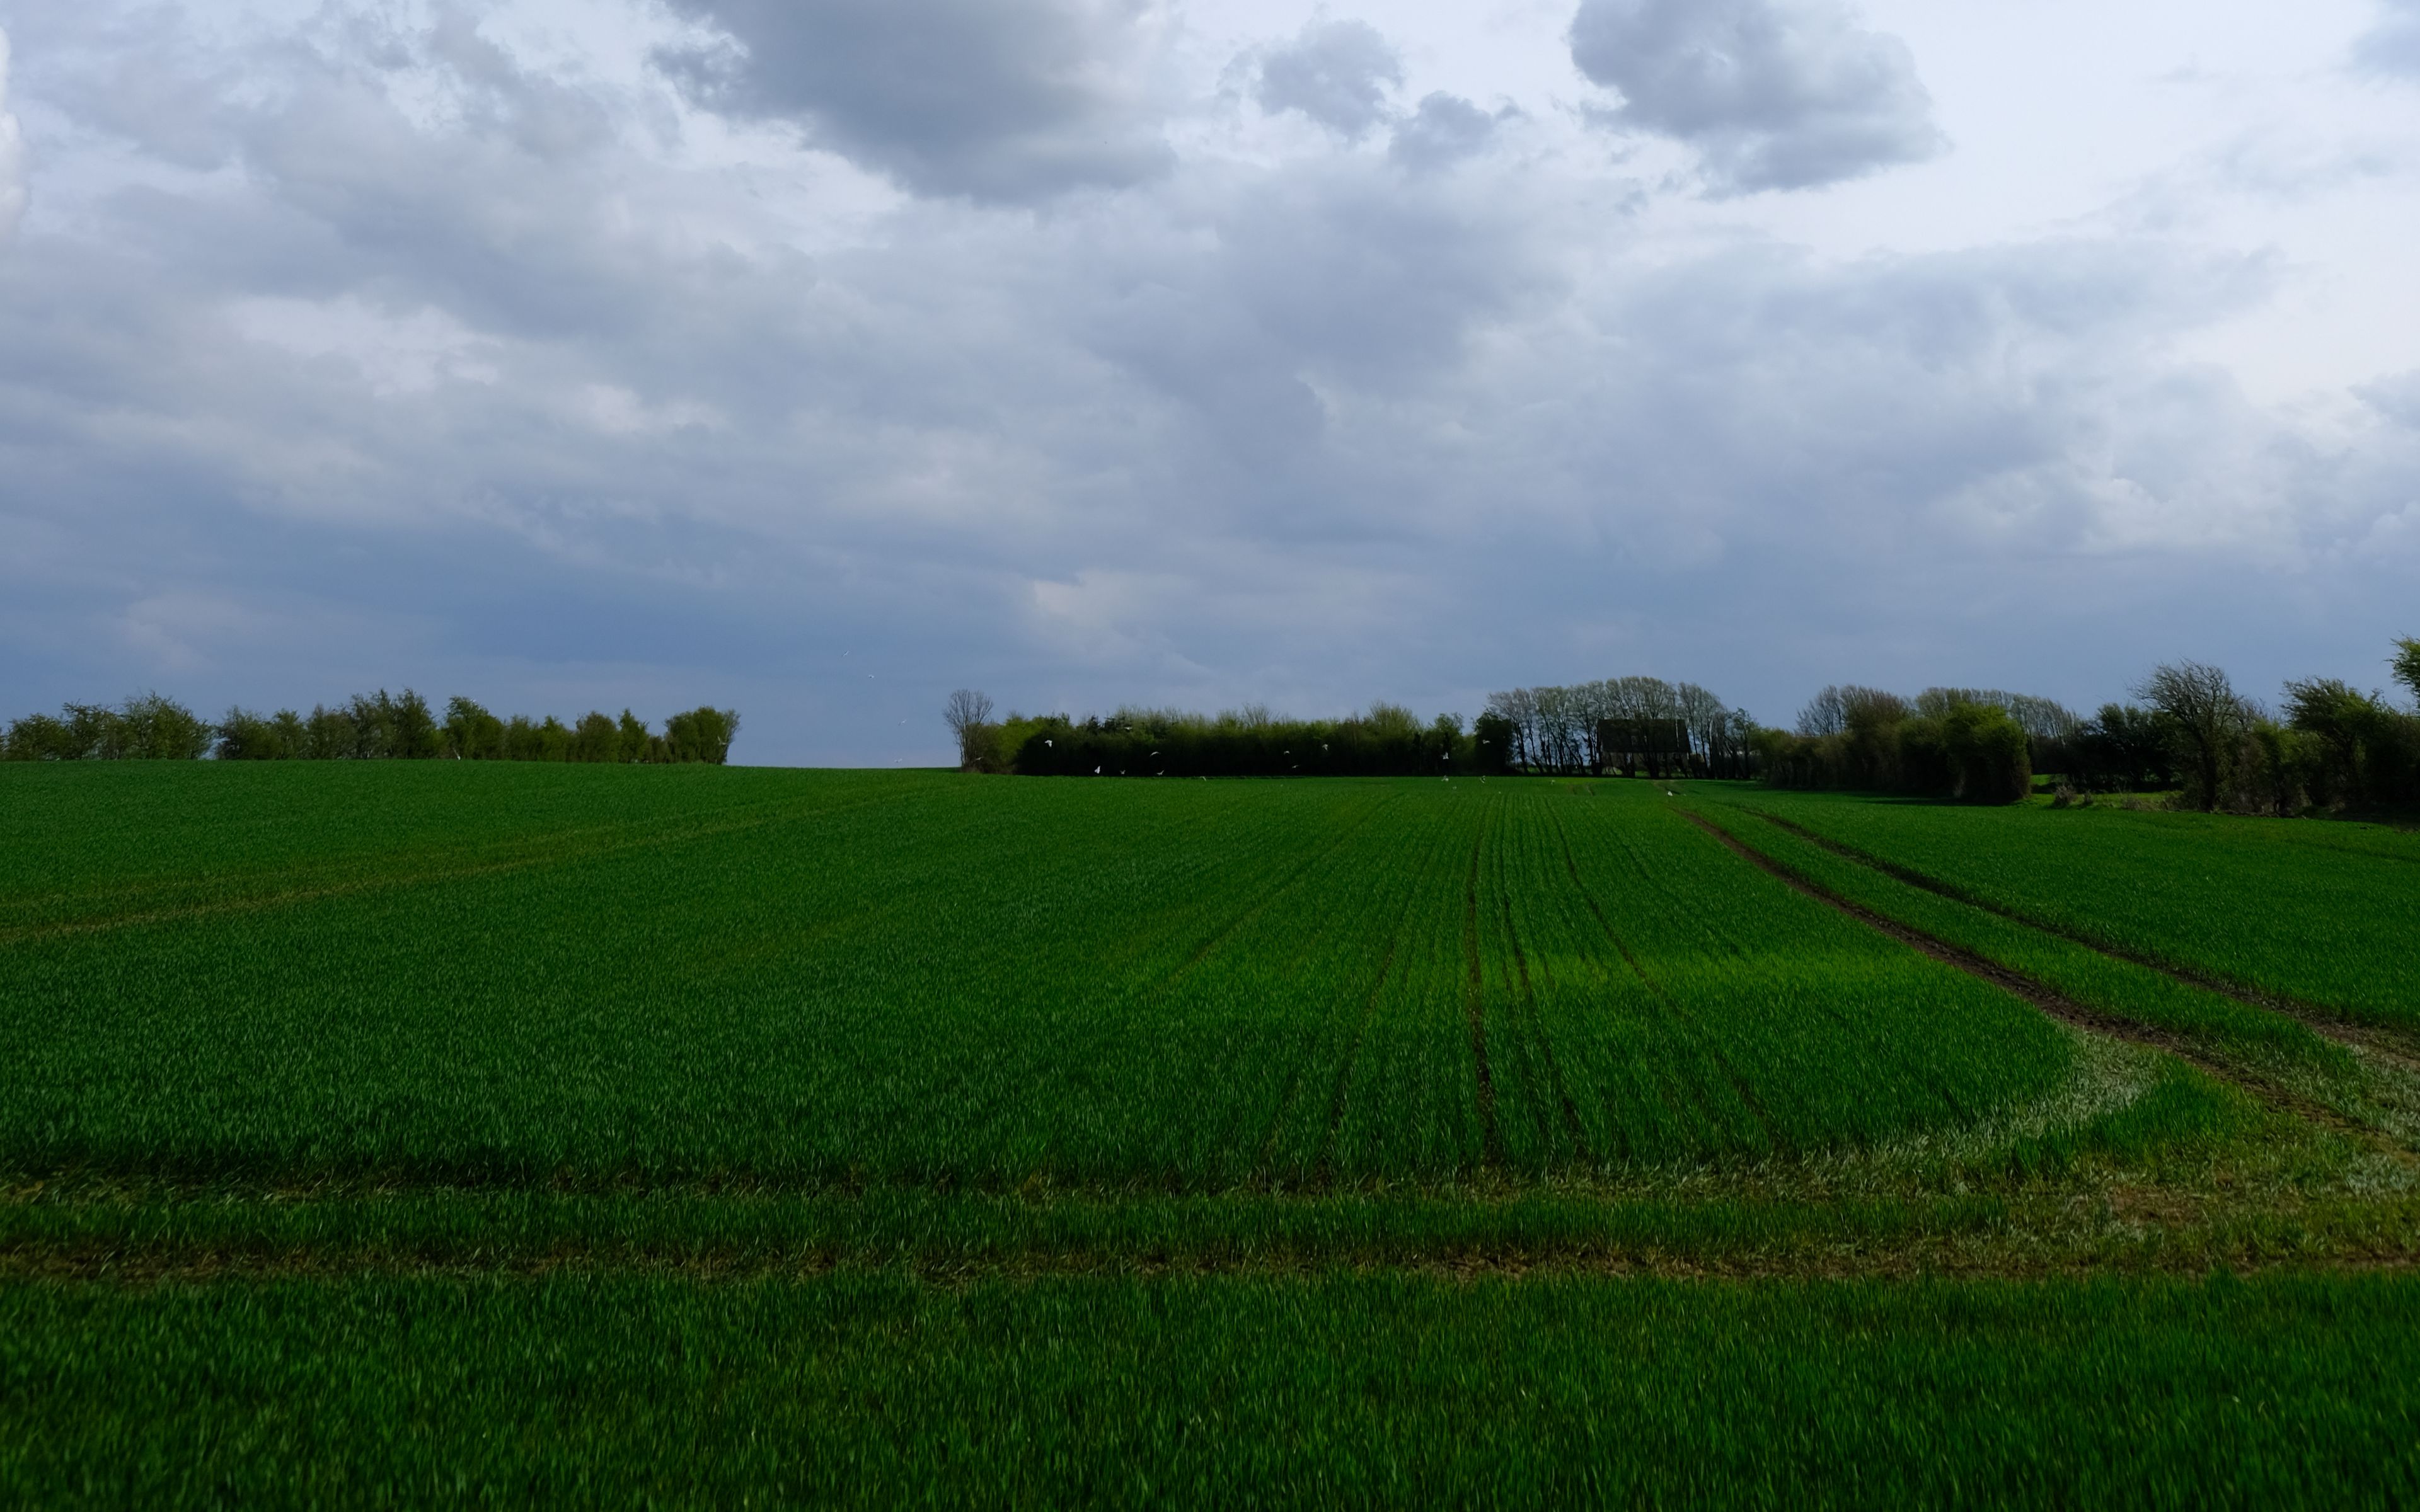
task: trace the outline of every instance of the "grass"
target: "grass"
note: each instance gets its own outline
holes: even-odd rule
[[[1751,1504],[2393,1505],[2420,1493],[2420,1289],[2368,1276],[2202,1282],[1598,1284],[1573,1277],[1472,1283],[1415,1276],[990,1281],[952,1288],[853,1273],[804,1282],[568,1276],[532,1282],[366,1279],[125,1289],[45,1284],[0,1292],[0,1368],[16,1429],[0,1448],[0,1481],[33,1504],[296,1505],[599,1501],[688,1504],[1531,1504],[1709,1499]]]
[[[2060,810],[2032,804],[1991,810],[1759,789],[1737,798],[1836,841],[2039,925],[2235,985],[2420,1038],[2420,837],[2374,825],[2251,820],[2205,814],[2128,810],[2105,805]]]
[[[2339,903],[2408,868],[2394,836],[2304,844],[2218,824],[2086,829],[2043,809],[1997,815],[1620,781],[1085,782],[882,774],[436,764],[0,767],[0,1500],[27,1504],[422,1502],[1553,1504],[1614,1500],[2392,1504],[2412,1494],[2420,1120],[2381,1061],[2303,1022],[2078,943],[2141,928],[2123,908],[2030,922],[2024,902],[1962,903],[1815,843],[1751,810],[1916,856],[2107,850],[2113,877],[2155,858],[2241,880],[2264,857]],[[1999,964],[2195,1058],[2076,1027],[1789,887],[1699,828],[1688,809],[1833,894]],[[2167,926],[2195,961],[2243,953],[2203,911]],[[2404,893],[2334,935],[2366,946]]]
[[[1175,1190],[1410,1180],[1808,1153],[1953,1125],[2053,1092],[2071,1070],[2068,1041],[2024,1006],[1773,885],[1634,787],[1587,794],[1540,784],[960,782],[737,772],[730,786],[667,780],[638,801],[647,772],[607,771],[608,817],[515,836],[484,827],[524,786],[551,803],[561,774],[518,764],[400,766],[386,775],[391,808],[473,811],[458,852],[392,813],[376,825],[395,847],[295,845],[302,819],[341,834],[358,799],[302,764],[199,773],[241,788],[281,828],[222,849],[191,838],[227,825],[221,807],[103,809],[84,865],[56,830],[37,886],[0,894],[21,924],[0,977],[0,1161],[24,1177],[71,1169],[263,1180],[368,1175],[442,1182],[634,1179],[1013,1185],[1035,1179]],[[124,875],[123,829],[158,832],[165,861],[140,882]]]

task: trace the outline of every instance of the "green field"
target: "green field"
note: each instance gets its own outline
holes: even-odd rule
[[[1758,790],[1738,800],[1964,898],[2053,931],[2249,991],[2386,1028],[2420,1041],[2420,834],[2359,824],[2258,824],[2219,815],[2133,811],[2118,808],[1962,810],[1944,805]]]
[[[679,767],[335,762],[0,768],[0,1495],[27,1503],[560,1500],[1295,1503],[1683,1498],[2388,1504],[2414,1490],[2420,1074],[2397,1036],[2420,1012],[2411,954],[2420,848],[2386,830],[2030,807],[1989,811],[1623,780],[1098,781]]]

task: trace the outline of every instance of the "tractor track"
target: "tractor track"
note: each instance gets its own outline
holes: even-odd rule
[[[2420,1165],[2420,1155],[2376,1130],[2263,1075],[2206,1054],[2176,1035],[2087,1007],[2033,979],[1837,895],[1757,851],[1697,813],[1683,810],[1685,816],[1718,842],[1785,885],[1925,955],[2013,995],[2051,1017],[2083,1030],[2166,1053],[2246,1093],[2273,1110],[2341,1133],[2405,1164]]]
[[[2410,1074],[2420,1075],[2420,1057],[2406,1039],[2349,1019],[2326,1008],[2289,997],[2257,992],[2210,973],[2117,947],[1991,902],[1922,872],[1827,838],[1792,821],[1762,810],[1748,810],[1762,820],[1808,843],[1918,889],[2052,936],[2111,960],[2158,973],[2177,982],[2296,1020],[2323,1037],[2394,1064]]]

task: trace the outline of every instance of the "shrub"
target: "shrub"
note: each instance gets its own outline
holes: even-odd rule
[[[706,705],[697,709],[674,716],[666,721],[665,742],[673,762],[721,764],[726,764],[729,748],[740,727],[739,714],[735,710],[719,710]]]

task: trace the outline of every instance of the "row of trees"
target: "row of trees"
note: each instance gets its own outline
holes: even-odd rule
[[[1795,732],[1766,732],[1759,740],[1764,776],[1788,786],[1857,788],[1999,801],[2023,796],[2035,771],[2054,773],[2080,792],[2180,791],[2184,801],[2202,810],[2274,814],[2420,802],[2420,713],[2397,708],[2385,694],[2327,676],[2288,681],[2279,712],[2238,691],[2223,669],[2191,660],[2159,666],[2133,688],[2134,702],[2110,702],[2087,719],[2047,699],[1987,689],[1932,688],[1911,701],[1883,689],[1853,686],[1827,687],[1802,710]],[[2389,660],[2394,676],[2420,702],[2420,640],[2405,639]]]
[[[2166,742],[2175,776],[2188,799],[2202,809],[2284,815],[2320,810],[2420,803],[2420,711],[2398,709],[2381,690],[2362,691],[2340,678],[2316,677],[2288,681],[2279,713],[2237,691],[2222,668],[2187,660],[2160,667],[2134,690]],[[2420,639],[2403,639],[2388,661],[2394,676],[2420,704]]]
[[[1040,775],[1219,776],[1581,774],[1606,770],[1745,777],[1752,771],[1754,721],[1699,687],[1638,676],[1568,687],[1523,688],[1495,695],[1468,731],[1458,715],[1445,713],[1424,723],[1407,708],[1384,702],[1336,721],[1284,719],[1257,705],[1209,716],[1171,709],[1123,707],[1111,715],[1077,721],[1064,715],[995,717],[993,702],[977,691],[953,693],[944,712],[965,769]]]
[[[1670,684],[1650,676],[1630,676],[1568,686],[1522,688],[1492,694],[1478,724],[1485,731],[1482,744],[1504,743],[1503,769],[1562,775],[1586,775],[1616,769],[1636,777],[1643,766],[1651,777],[1690,775],[1744,779],[1756,770],[1758,724],[1744,709],[1732,708],[1709,690],[1690,683]]]
[[[1856,788],[1983,802],[2015,802],[2030,791],[2037,742],[2066,740],[2082,722],[2050,701],[1984,689],[1931,688],[1911,701],[1885,690],[1851,685],[1826,687],[1802,710],[1795,732],[1769,731],[1759,735],[1763,777],[1776,785],[1804,788]]]
[[[1407,709],[1385,703],[1336,721],[1278,719],[1258,705],[1210,717],[1172,710],[1126,708],[1078,723],[1065,716],[994,717],[991,700],[969,689],[953,695],[946,713],[966,769],[1035,774],[1214,776],[1500,774],[1760,777],[1780,786],[1877,790],[1978,802],[2013,802],[2026,795],[2039,770],[2083,791],[2180,791],[2201,809],[2269,813],[2420,802],[2420,716],[2335,677],[2289,681],[2279,715],[2236,691],[2221,669],[2189,661],[2160,666],[2133,690],[2137,702],[2106,703],[2089,719],[2047,698],[1986,688],[1933,687],[1913,698],[1854,684],[1825,687],[1801,711],[1794,731],[1765,729],[1701,687],[1640,676],[1495,693],[1468,733],[1452,714],[1423,724]],[[2420,701],[2420,640],[2401,640],[2389,662],[2395,677]]]
[[[944,714],[957,740],[963,768],[1040,775],[1164,776],[1178,777],[1450,775],[1479,770],[1479,751],[1457,717],[1447,714],[1424,724],[1407,708],[1379,702],[1362,713],[1335,720],[1281,720],[1261,705],[1208,716],[1170,709],[1123,707],[1111,716],[1075,720],[1064,715],[992,718],[992,702],[978,692],[954,693]]]
[[[659,733],[626,708],[618,718],[594,711],[569,725],[552,717],[496,716],[469,698],[452,698],[441,717],[422,696],[408,688],[396,696],[380,689],[334,706],[316,705],[307,716],[288,708],[264,715],[238,707],[214,725],[154,692],[114,706],[68,704],[59,716],[35,715],[11,721],[0,745],[0,757],[10,760],[181,759],[269,760],[468,759],[601,763],[725,763],[740,724],[737,711],[703,707],[672,717]]]

